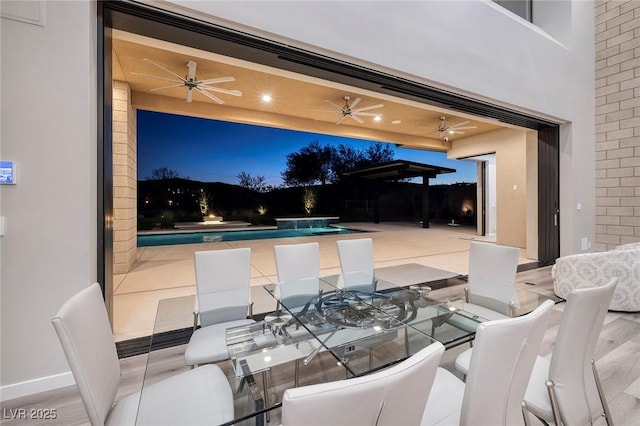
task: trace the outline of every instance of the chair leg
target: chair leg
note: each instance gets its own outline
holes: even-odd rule
[[[604,393],[603,389],[596,366],[594,360],[591,360],[592,369],[598,393],[603,409],[606,422],[608,426],[613,426],[613,421],[611,416],[611,412],[608,406]]]
[[[409,337],[407,329],[408,326],[405,326],[404,329],[404,334],[405,352],[406,356],[409,357],[410,355],[410,348]]]
[[[298,387],[299,385],[299,359],[296,359],[295,361],[294,376],[294,387]]]
[[[270,407],[269,402],[269,395],[268,390],[269,386],[267,376],[267,370],[266,370],[262,372],[263,383],[264,399],[265,408],[269,408]],[[265,413],[266,421],[270,423],[270,411],[266,411]]]
[[[560,411],[555,390],[553,381],[547,379],[546,383],[551,404],[552,411],[555,425],[562,425]]]
[[[199,313],[198,311],[194,311],[193,314],[193,320],[194,318],[193,325],[193,331],[195,332],[197,328],[198,325]]]

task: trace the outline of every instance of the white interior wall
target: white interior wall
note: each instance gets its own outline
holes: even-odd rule
[[[43,2],[45,17],[38,25],[7,19],[0,19],[1,62],[1,159],[17,161],[18,183],[13,186],[0,186],[1,215],[6,218],[5,236],[0,237],[1,314],[0,393],[3,400],[22,395],[73,383],[68,366],[50,321],[64,301],[96,278],[96,16],[94,2],[60,2]]]
[[[2,63],[1,94],[4,107],[1,112],[2,159],[18,161],[20,183],[14,187],[0,189],[1,213],[7,220],[6,236],[0,237],[2,325],[1,372],[2,399],[20,392],[33,392],[68,380],[68,369],[49,320],[64,300],[96,277],[96,68],[96,32],[95,1],[67,2],[48,1],[46,5],[46,25],[42,27],[3,19],[1,23]],[[175,2],[155,5],[166,8],[190,7],[187,13],[276,40],[282,40],[360,64],[484,99],[572,122],[561,129],[561,208],[573,206],[577,197],[583,206],[580,214],[561,215],[561,250],[564,255],[579,250],[581,236],[594,237],[594,90],[593,2],[572,1],[569,42],[565,48],[541,31],[484,0],[415,2],[375,1],[322,2],[318,1],[257,1]]]

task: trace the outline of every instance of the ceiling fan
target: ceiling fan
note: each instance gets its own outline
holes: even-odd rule
[[[449,126],[447,125],[445,116],[440,116],[440,122],[438,128],[434,130],[430,133],[439,132],[440,137],[443,141],[448,142],[448,135],[463,134],[467,133],[463,130],[468,130],[477,128],[477,126],[464,126],[470,122],[469,120]]]
[[[367,112],[374,109],[381,108],[385,105],[379,104],[358,108],[355,107],[361,102],[361,98],[357,98],[351,103],[349,103],[351,99],[348,95],[343,97],[344,103],[342,107],[335,103],[329,100],[325,101],[339,111],[340,116],[336,124],[341,124],[346,118],[350,118],[361,124],[365,121],[359,116],[371,116],[375,117],[380,115],[379,113]]]
[[[220,104],[225,102],[211,92],[216,92],[236,96],[242,96],[242,92],[238,90],[231,90],[213,86],[214,84],[235,81],[235,77],[224,77],[201,80],[197,80],[196,73],[197,63],[190,60],[186,65],[188,68],[188,73],[184,78],[179,75],[157,63],[145,58],[144,61],[149,63],[169,74],[171,77],[164,77],[134,72],[130,74],[146,77],[177,83],[170,85],[151,89],[152,92],[185,86],[187,89],[187,102],[192,102],[193,91],[196,91],[210,99]]]

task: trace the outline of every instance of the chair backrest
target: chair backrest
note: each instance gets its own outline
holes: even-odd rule
[[[299,308],[314,304],[318,302],[319,292],[319,277],[306,278],[288,281],[278,282],[275,289],[275,296],[282,306],[291,313],[295,313],[299,312]]]
[[[299,308],[304,306],[318,296],[319,292],[319,243],[301,243],[303,244],[279,245],[275,245],[274,250],[278,279],[278,285],[276,286],[275,295],[285,308],[289,310]]]
[[[553,381],[562,419],[565,424],[588,424],[603,413],[603,409],[596,386],[591,364],[596,344],[611,300],[617,284],[617,279],[613,278],[606,285],[598,287],[575,289],[568,296],[558,331],[550,365],[549,379]]]
[[[275,245],[274,250],[278,281],[282,282],[291,281],[308,278],[317,278],[319,275],[319,244],[316,242],[312,243],[308,243],[284,245]]]
[[[198,304],[202,326],[246,318],[251,297],[250,290],[250,264],[251,248],[238,248],[234,249],[199,251],[194,253],[195,268]]]
[[[120,366],[107,314],[99,284],[94,283],[71,298],[62,306],[52,321],[80,393],[84,405],[92,425],[104,425],[108,414],[113,405],[120,378]]]
[[[375,425],[420,424],[424,410],[444,348],[441,343],[437,342],[428,346],[401,363],[387,369],[366,376],[339,381],[300,387],[286,390],[283,397],[282,416],[282,426],[296,425],[317,426],[331,425],[336,426],[349,426],[357,424]]]
[[[466,383],[460,421],[460,425],[515,425],[523,423],[522,404],[531,373],[536,359],[554,302],[547,300],[531,313],[520,317],[485,322],[478,325]]]
[[[515,286],[515,280],[520,252],[518,248],[473,241],[470,245],[468,284],[470,302],[491,309],[497,310],[506,315],[510,315],[509,304],[518,302]],[[497,301],[503,303],[495,303]]]
[[[337,241],[337,248],[340,262],[342,277],[342,284],[345,289],[356,289],[362,291],[375,291],[374,284],[375,280],[374,271],[373,244],[371,237],[366,239],[341,240]]]

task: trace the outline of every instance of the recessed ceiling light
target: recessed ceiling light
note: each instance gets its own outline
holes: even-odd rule
[[[375,116],[374,119],[374,121],[381,121],[381,116]]]
[[[390,123],[395,124],[400,124],[403,122],[400,120],[394,120]]]
[[[272,100],[272,99],[271,95],[267,94],[263,94],[261,99],[263,100],[261,101],[267,102],[271,102]]]

